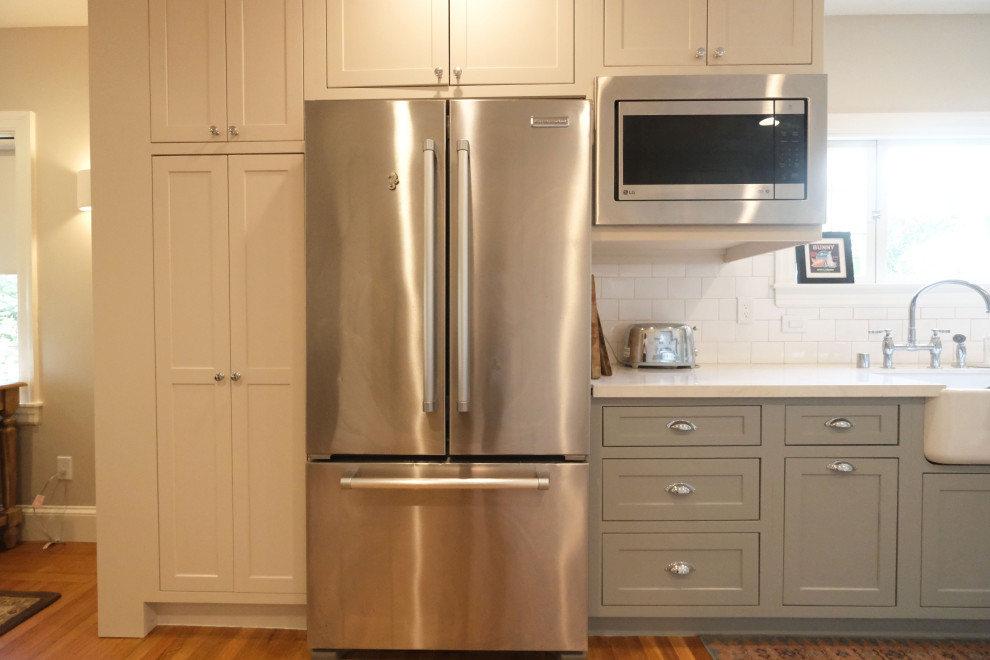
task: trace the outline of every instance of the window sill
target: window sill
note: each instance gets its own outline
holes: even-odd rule
[[[38,401],[32,402],[21,403],[14,415],[15,422],[19,426],[23,426],[27,425],[36,426],[40,424],[41,411],[43,403]]]

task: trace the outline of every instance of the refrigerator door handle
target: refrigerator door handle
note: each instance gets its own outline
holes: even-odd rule
[[[455,143],[458,154],[458,375],[459,386],[457,401],[457,412],[465,413],[470,411],[470,335],[469,331],[470,239],[470,145],[468,140],[460,139]]]
[[[467,477],[463,478],[449,477],[358,476],[359,470],[352,470],[345,473],[340,480],[341,489],[375,489],[432,490],[506,490],[510,489],[525,490],[549,490],[550,484],[549,473],[538,471],[531,477]]]
[[[434,140],[428,138],[423,145],[424,183],[424,233],[423,298],[424,302],[423,321],[423,412],[428,413],[437,411],[436,390],[436,284],[435,280],[436,268],[436,258],[435,254],[437,215],[436,194],[437,167],[436,160],[436,145]]]

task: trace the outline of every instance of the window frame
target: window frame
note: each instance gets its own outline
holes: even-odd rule
[[[828,139],[833,140],[875,140],[941,138],[990,138],[990,112],[960,112],[956,113],[829,113]],[[792,247],[775,252],[774,299],[777,307],[902,307],[915,291],[930,282],[870,284],[838,284],[823,286],[797,285],[794,251]],[[943,294],[944,304],[954,306],[972,306],[973,302],[969,294]],[[977,282],[986,287],[990,282]]]
[[[14,222],[16,237],[18,288],[18,358],[19,380],[26,383],[26,387],[22,389],[17,417],[19,423],[38,424],[42,399],[38,319],[36,244],[36,215],[35,170],[36,157],[35,116],[31,111],[0,111],[0,132],[14,134],[15,143]]]

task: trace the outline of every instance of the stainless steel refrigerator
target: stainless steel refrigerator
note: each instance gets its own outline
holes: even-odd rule
[[[315,657],[334,657],[338,649],[541,650],[583,654],[587,643],[587,457],[589,449],[591,138],[590,105],[582,99],[310,101],[306,109],[307,211],[307,429],[308,635]]]

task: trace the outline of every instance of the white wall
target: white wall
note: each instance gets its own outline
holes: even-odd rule
[[[699,363],[834,363],[851,365],[856,352],[871,352],[873,363],[880,363],[879,338],[867,334],[868,329],[892,328],[899,342],[906,336],[908,294],[900,306],[879,308],[849,303],[840,307],[780,308],[773,301],[774,255],[765,255],[728,264],[694,262],[665,258],[617,264],[597,263],[594,268],[601,319],[613,347],[621,350],[624,328],[633,321],[684,321],[698,326]],[[982,45],[990,33],[990,15],[918,16],[835,16],[825,18],[825,71],[829,77],[829,112],[854,113],[889,112],[990,112],[990,50]],[[919,309],[919,329],[937,326],[967,335],[970,361],[984,360],[982,338],[990,335],[990,320],[974,294],[971,307],[940,307],[938,291],[928,294]],[[753,325],[737,324],[736,297],[753,297],[755,314]],[[805,332],[790,334],[781,333],[781,317],[786,314],[805,318]],[[928,355],[897,353],[899,364],[921,364]],[[990,268],[982,283],[990,283]]]
[[[29,503],[56,469],[56,456],[68,455],[74,458],[74,478],[65,494],[67,505],[92,506],[95,502],[93,407],[91,235],[90,216],[76,209],[76,171],[89,167],[89,115],[87,27],[0,29],[0,111],[34,111],[36,119],[37,264],[43,408],[39,427],[21,427],[19,503]],[[56,503],[64,502],[60,491]]]

